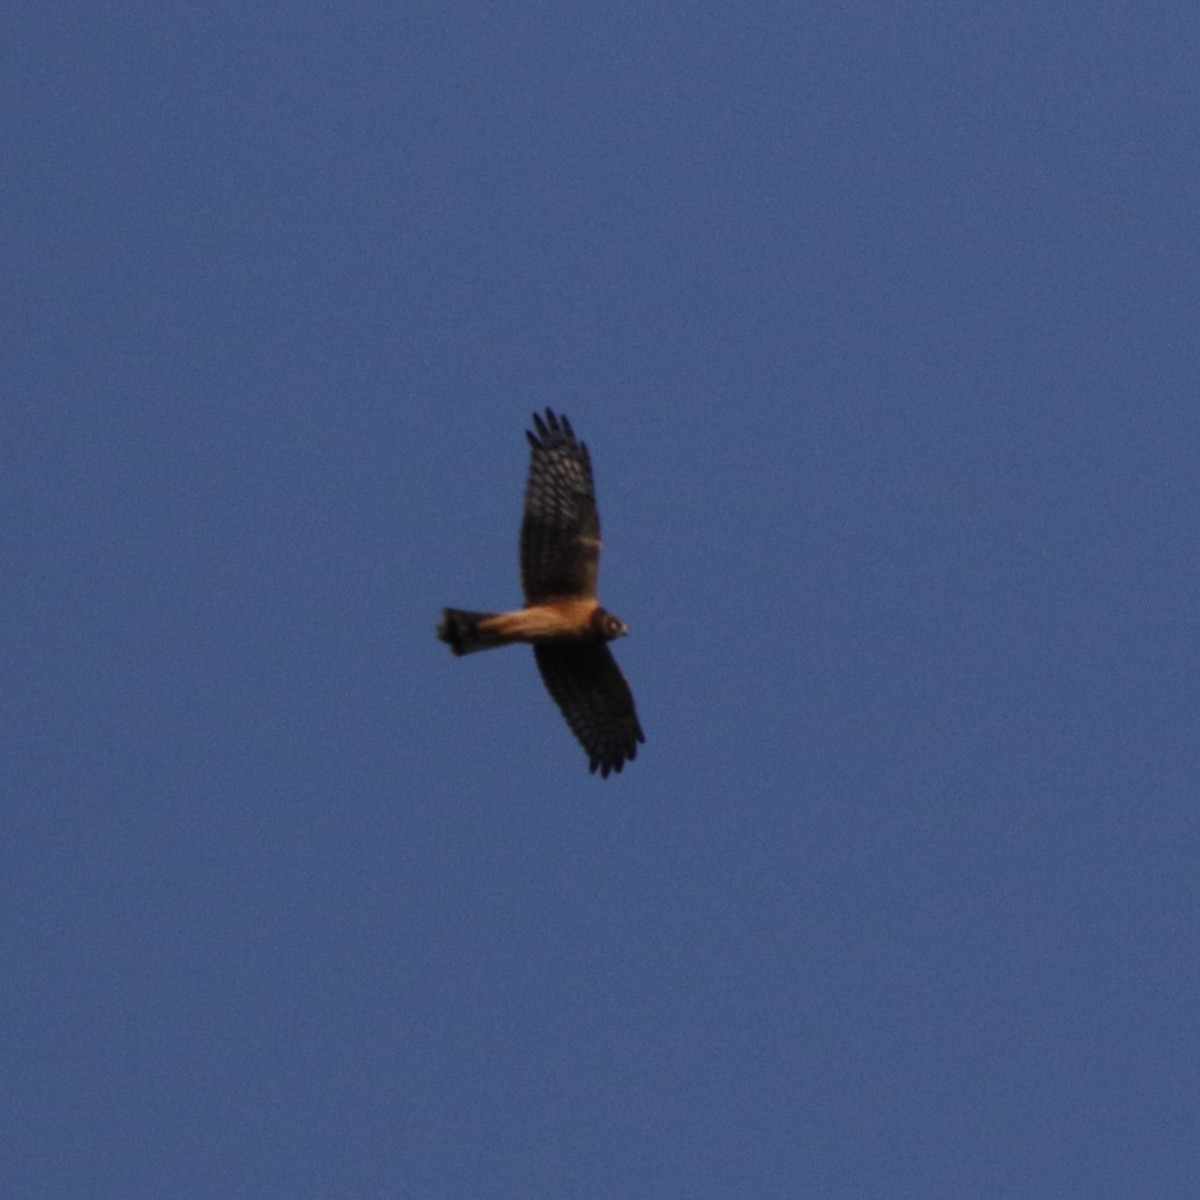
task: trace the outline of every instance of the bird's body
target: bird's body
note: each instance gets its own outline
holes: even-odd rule
[[[449,644],[456,656],[514,642],[535,643],[552,639],[579,640],[590,635],[593,616],[600,609],[595,600],[568,600],[557,603],[540,604],[509,612],[493,613],[478,613],[450,609],[444,610],[443,623],[439,628],[439,636]]]
[[[577,440],[568,420],[547,409],[545,420],[534,414],[536,433],[526,432],[532,451],[520,541],[520,564],[526,607],[508,612],[479,612],[447,608],[436,632],[456,656],[519,642],[532,644],[542,679],[589,756],[590,769],[606,777],[636,756],[637,745],[645,741],[630,691],[606,643],[628,632],[624,623],[601,607],[595,594],[601,539],[590,460],[586,445]]]

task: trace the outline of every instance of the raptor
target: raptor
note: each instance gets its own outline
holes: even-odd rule
[[[630,690],[607,643],[629,632],[624,622],[601,606],[596,596],[601,539],[590,456],[586,444],[578,440],[567,418],[547,408],[544,418],[534,413],[534,431],[525,432],[532,450],[520,537],[520,571],[526,606],[507,612],[482,612],[445,608],[436,634],[457,656],[515,643],[531,643],[543,682],[588,756],[590,770],[606,777],[635,758],[638,744],[645,741]]]

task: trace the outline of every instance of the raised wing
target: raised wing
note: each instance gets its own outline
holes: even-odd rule
[[[547,409],[545,419],[534,413],[535,432],[525,432],[532,448],[520,541],[520,560],[523,591],[529,605],[559,598],[595,598],[601,538],[590,459],[586,445],[577,440],[568,420]]]

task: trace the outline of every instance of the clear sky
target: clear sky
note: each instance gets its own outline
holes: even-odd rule
[[[1200,1196],[1200,585],[1200,11],[1195,4],[417,3],[159,3],[23,5],[4,29],[0,446],[3,497],[0,944],[0,1194],[20,1200],[530,1200],[1127,1200]],[[605,540],[600,596],[633,630],[615,649],[636,694],[647,743],[620,777],[594,778],[521,647],[455,661],[433,633],[441,606],[503,607],[519,600],[516,546],[531,411],[565,411],[593,451]]]

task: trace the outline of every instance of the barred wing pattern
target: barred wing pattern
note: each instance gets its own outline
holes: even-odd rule
[[[635,759],[638,743],[646,741],[635,711],[631,691],[607,645],[593,642],[573,645],[547,643],[534,645],[535,658],[544,683],[573,732],[589,756],[589,769],[605,778],[613,771],[620,772],[625,762]]]
[[[529,605],[562,598],[595,598],[601,540],[590,458],[586,445],[577,439],[568,420],[547,409],[545,419],[535,414],[533,418],[537,432],[526,432],[532,451],[520,540],[520,561],[523,591]]]
[[[514,643],[531,643],[542,680],[588,757],[590,770],[606,778],[635,758],[638,745],[646,741],[629,688],[607,644],[629,632],[623,621],[601,606],[596,596],[601,537],[588,447],[577,438],[568,419],[548,409],[533,416],[534,429],[525,433],[532,449],[520,536],[520,567],[525,606],[505,613],[445,608],[436,634],[458,656]]]

